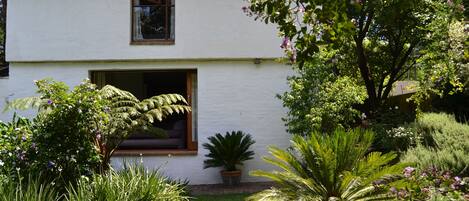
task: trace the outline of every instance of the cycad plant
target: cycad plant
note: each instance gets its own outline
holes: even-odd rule
[[[208,138],[209,143],[204,143],[203,147],[209,151],[209,153],[205,155],[209,159],[204,160],[204,168],[219,167],[224,167],[224,169],[221,173],[222,177],[224,183],[228,185],[237,185],[240,180],[241,172],[237,166],[243,165],[243,162],[248,160],[253,159],[254,152],[250,150],[250,146],[255,143],[250,134],[246,134],[241,131],[234,131],[228,132],[224,135],[218,133]]]
[[[244,161],[249,160],[253,158],[254,152],[249,150],[250,146],[254,144],[255,142],[249,134],[245,134],[241,131],[232,131],[231,133],[227,132],[224,136],[218,133],[208,138],[210,143],[204,143],[203,147],[210,151],[206,156],[206,157],[210,158],[204,161],[204,168],[217,167],[223,167],[227,171],[233,171],[237,170],[237,165],[242,165]]]
[[[404,168],[405,164],[387,165],[396,158],[396,154],[391,153],[383,154],[377,152],[367,153],[373,139],[373,134],[369,131],[364,131],[357,129],[348,132],[341,130],[337,130],[331,135],[326,135],[316,132],[307,137],[293,136],[291,148],[287,151],[274,147],[270,147],[271,158],[265,157],[265,161],[281,169],[280,171],[253,171],[251,175],[265,177],[276,182],[276,187],[254,194],[248,200],[297,200],[320,201],[343,200],[386,200],[390,199],[386,189],[386,184],[399,179],[399,175]]]
[[[153,122],[162,120],[171,115],[184,113],[191,111],[184,97],[178,94],[164,94],[151,97],[140,101],[131,93],[106,84],[102,89],[97,89],[95,85],[86,80],[78,86],[71,92],[69,92],[68,88],[64,83],[55,81],[48,79],[43,79],[35,82],[38,87],[39,96],[17,99],[7,103],[5,110],[14,109],[27,109],[33,107],[37,107],[39,113],[38,117],[46,117],[55,108],[68,101],[68,93],[74,93],[93,94],[93,97],[88,100],[77,100],[75,104],[88,104],[91,100],[95,107],[93,118],[83,119],[85,125],[92,125],[87,131],[101,157],[101,170],[107,170],[109,167],[109,162],[112,155],[122,141],[129,137],[134,131],[150,126]],[[69,122],[72,124],[78,122]]]

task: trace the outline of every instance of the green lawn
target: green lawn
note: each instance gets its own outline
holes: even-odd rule
[[[193,200],[196,201],[244,201],[244,199],[248,197],[251,194],[228,194],[226,195],[205,195],[195,196]]]

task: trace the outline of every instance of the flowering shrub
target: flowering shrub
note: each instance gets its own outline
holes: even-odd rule
[[[18,117],[15,115],[12,121],[8,123],[0,122],[0,174],[1,180],[7,179],[17,179],[17,176],[22,172],[26,172],[25,169],[30,163],[28,160],[28,150],[36,148],[34,143],[31,142],[31,124],[29,120],[25,118]]]
[[[42,112],[39,113],[35,120],[32,141],[35,145],[35,150],[30,150],[30,158],[35,161],[30,166],[31,170],[43,173],[49,179],[54,179],[65,184],[75,181],[83,175],[90,175],[97,170],[100,160],[97,150],[94,145],[95,137],[95,133],[100,125],[106,120],[106,116],[102,111],[105,102],[97,96],[97,92],[92,84],[88,82],[84,82],[69,92],[67,87],[64,83],[47,80],[41,80],[36,82],[42,99],[46,102],[41,108]]]
[[[394,195],[396,199],[403,200],[460,200],[469,199],[469,178],[463,178],[453,175],[448,171],[442,171],[432,167],[419,172],[414,167],[406,167],[403,171],[404,179],[399,187],[390,187],[390,193]]]
[[[425,113],[420,116],[415,124],[416,132],[421,133],[422,137],[422,143],[415,147],[408,150],[401,159],[401,161],[415,163],[419,169],[425,168],[431,166],[441,170],[450,171],[458,175],[469,176],[469,159],[468,155],[469,151],[469,125],[461,123],[458,123],[452,115],[431,113]]]

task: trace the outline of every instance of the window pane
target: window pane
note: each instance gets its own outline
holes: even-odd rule
[[[170,23],[169,21],[170,31],[170,39],[175,39],[175,8],[173,5],[171,8]]]
[[[174,26],[175,22],[175,10],[174,6],[175,0],[133,0],[133,16],[132,39],[135,41],[149,39],[162,39],[167,40],[169,39],[174,40],[175,36],[175,30]]]
[[[166,14],[166,10],[164,7],[146,6],[140,7],[134,7],[134,35],[133,33],[134,39],[140,40],[138,39],[165,39],[165,33],[166,33],[165,29],[166,25],[165,22]]]

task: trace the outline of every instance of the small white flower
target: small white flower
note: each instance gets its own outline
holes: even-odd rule
[[[400,108],[397,106],[395,106],[396,111],[398,109]]]
[[[12,154],[11,152],[10,152],[8,152],[8,156],[10,156],[11,158]]]
[[[0,166],[3,166],[4,164],[4,163],[1,159],[0,161]]]
[[[20,170],[19,166],[17,169],[16,167],[16,171],[20,171]]]

